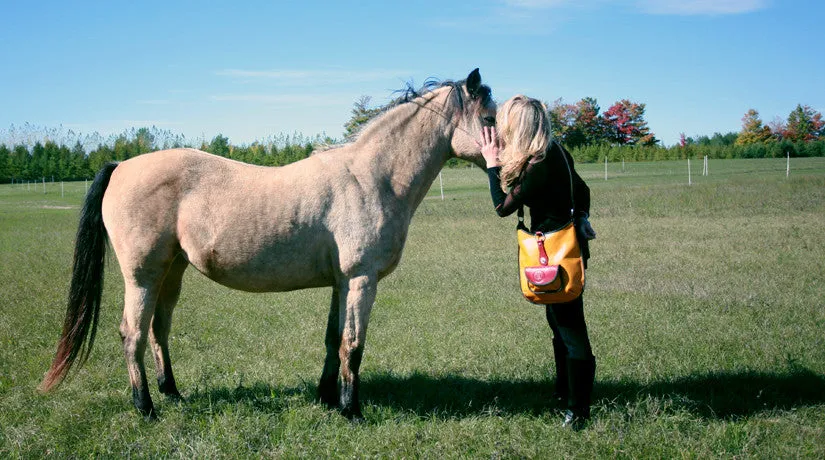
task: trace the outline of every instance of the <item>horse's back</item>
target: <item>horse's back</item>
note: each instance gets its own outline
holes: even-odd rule
[[[276,291],[327,285],[333,282],[333,239],[325,227],[325,208],[329,201],[329,188],[318,187],[315,161],[305,161],[293,167],[271,168],[249,165],[192,149],[173,149],[146,154],[121,163],[115,171],[104,201],[104,220],[119,259],[125,258],[127,265],[144,266],[164,265],[182,251],[191,264],[212,279],[233,288],[251,291]],[[317,191],[311,196],[304,196],[300,191],[315,180]]]

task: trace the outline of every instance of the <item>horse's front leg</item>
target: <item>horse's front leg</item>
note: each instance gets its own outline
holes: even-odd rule
[[[321,403],[329,407],[337,407],[339,395],[338,390],[338,380],[340,364],[341,363],[338,352],[341,342],[341,335],[339,327],[339,314],[340,308],[339,291],[336,286],[333,289],[329,315],[325,338],[326,354],[322,375],[318,387],[318,397]]]
[[[363,354],[368,323],[370,314],[376,296],[377,276],[356,276],[349,279],[346,288],[339,291],[340,297],[339,328],[341,339],[339,349],[339,354],[341,373],[340,408],[343,415],[350,419],[362,420],[363,416],[361,412],[359,398],[359,370]]]

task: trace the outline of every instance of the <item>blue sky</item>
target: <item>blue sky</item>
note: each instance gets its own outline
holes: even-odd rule
[[[362,95],[371,96],[375,105],[385,103],[407,80],[421,85],[427,78],[462,79],[476,66],[500,103],[518,92],[550,102],[559,98],[571,103],[588,96],[596,98],[603,110],[622,98],[646,104],[646,117],[653,132],[668,146],[677,142],[681,131],[690,136],[740,130],[742,114],[755,107],[765,122],[786,117],[799,102],[825,112],[825,54],[821,49],[825,2],[764,0],[494,0],[467,2],[428,1],[404,2],[362,0],[350,6],[345,2],[142,1],[138,2],[3,1],[0,5],[0,63],[0,132],[25,123],[107,135],[133,127],[154,125],[196,139],[222,133],[238,144],[296,131],[311,136],[322,133],[340,138],[354,101]]]

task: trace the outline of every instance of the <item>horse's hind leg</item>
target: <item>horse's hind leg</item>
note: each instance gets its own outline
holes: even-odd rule
[[[365,341],[370,312],[376,295],[377,277],[373,276],[360,276],[349,279],[346,289],[340,289],[340,295],[339,328],[341,339],[339,351],[339,357],[341,361],[341,378],[340,407],[342,414],[348,418],[357,420],[364,419],[360,409],[359,392],[360,381],[359,372]]]
[[[149,337],[155,362],[158,386],[161,393],[174,398],[180,397],[172,370],[168,341],[173,311],[179,297],[183,274],[188,265],[188,261],[183,255],[179,255],[173,262],[165,277],[160,289],[151,324]]]
[[[332,296],[325,339],[326,351],[326,356],[322,374],[318,388],[318,397],[321,403],[329,407],[336,407],[338,404],[338,380],[340,364],[340,359],[338,353],[341,342],[341,337],[339,329],[339,293],[338,288],[333,288]]]
[[[146,280],[144,276],[140,282],[131,277],[125,277],[125,302],[123,316],[120,329],[133,397],[133,402],[138,411],[145,416],[154,416],[154,410],[147,383],[144,362],[144,357],[150,325],[154,310],[163,274],[162,272],[152,279]]]

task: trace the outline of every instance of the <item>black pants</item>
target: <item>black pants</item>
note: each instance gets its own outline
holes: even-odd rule
[[[546,305],[546,317],[555,337],[561,340],[566,348],[566,356],[571,359],[590,360],[593,356],[584,317],[582,295],[569,303]]]

